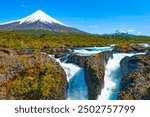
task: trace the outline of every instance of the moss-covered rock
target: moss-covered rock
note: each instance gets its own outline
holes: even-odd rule
[[[129,57],[125,57],[121,62],[122,79],[120,87],[120,91],[118,97],[118,99],[125,100],[141,100],[150,99],[150,56],[148,55],[135,55],[137,56]]]
[[[59,100],[62,99],[66,99],[66,92],[67,84],[66,75],[64,71],[61,67],[57,62],[50,58],[45,54],[41,54],[40,52],[36,52],[32,54],[26,54],[21,55],[15,54],[7,54],[5,53],[0,55],[0,99],[26,99],[24,100],[43,99],[53,100],[55,99]]]
[[[143,46],[138,44],[121,44],[114,46],[113,52],[116,53],[124,53],[137,52],[143,52],[147,49]]]
[[[91,100],[95,100],[99,97],[97,96],[101,93],[101,89],[104,87],[104,80],[105,66],[109,58],[112,57],[112,52],[101,52],[103,53],[95,54],[93,55],[88,58],[85,62],[84,68],[85,72],[85,79],[88,87],[88,91],[89,99]]]
[[[23,48],[25,49],[21,49],[17,51],[17,54],[21,55],[25,54],[23,55],[31,54],[35,52],[35,49],[33,48]]]
[[[85,62],[88,57],[86,56],[73,55],[69,55],[68,58],[67,62],[69,63],[73,63],[79,66],[79,67],[83,67]]]
[[[41,51],[47,53],[48,54],[55,55],[55,59],[56,58],[64,57],[69,51],[68,49],[70,48],[67,47],[50,47],[52,48],[49,47],[45,47],[41,49]]]

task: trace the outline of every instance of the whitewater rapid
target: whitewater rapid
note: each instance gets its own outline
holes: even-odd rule
[[[102,47],[93,47],[79,48],[74,50],[73,54],[75,54],[81,56],[90,56],[94,54],[100,53],[106,51],[111,51],[113,46],[115,45],[110,45],[112,46]]]
[[[105,70],[104,83],[104,87],[101,92],[102,93],[98,96],[98,100],[116,100],[119,91],[121,79],[120,61],[124,58],[124,57],[129,56],[129,57],[137,54],[146,54],[144,53],[114,53],[113,56],[113,58],[110,58],[106,66]],[[67,59],[67,56],[63,62],[59,59],[55,59],[54,56],[50,55],[49,56],[59,62],[62,67],[64,70],[67,76],[68,87],[67,88],[68,100],[88,100],[88,90],[86,82],[85,83],[84,69],[74,64],[70,63],[66,63]],[[81,56],[90,56],[93,54],[100,53],[104,51],[110,51],[112,50],[112,46],[107,46],[109,47],[97,47],[79,48],[75,49],[71,54],[75,54]]]
[[[113,54],[113,58],[110,58],[106,66],[105,70],[104,83],[104,87],[101,92],[101,93],[98,98],[98,100],[117,100],[117,97],[119,92],[120,84],[122,76],[121,75],[120,62],[123,58],[127,56],[129,57],[140,54],[146,54],[144,53],[115,53],[117,54]]]
[[[60,64],[66,73],[67,77],[68,85],[67,92],[68,96],[68,100],[88,100],[88,90],[87,85],[85,81],[84,70],[84,68],[80,68],[80,67],[76,65],[71,63],[61,62],[61,61],[57,59],[57,60]],[[109,51],[113,49],[110,47],[87,47],[89,48],[85,48],[75,49],[73,53],[74,54],[81,56],[91,56],[93,54],[99,53],[103,51]]]
[[[113,58],[110,58],[106,66],[105,70],[104,83],[104,87],[101,92],[101,95],[99,95],[98,100],[113,100],[117,99],[117,95],[119,90],[119,87],[121,79],[120,63],[120,61],[126,56],[132,56],[135,54],[122,54],[118,53],[120,54],[113,54]]]
[[[61,63],[60,61],[60,64],[63,68],[66,73],[67,77],[68,85],[67,92],[68,96],[68,100],[88,100],[88,91],[87,86],[85,80],[84,73],[84,69],[79,67],[76,65],[69,63]]]

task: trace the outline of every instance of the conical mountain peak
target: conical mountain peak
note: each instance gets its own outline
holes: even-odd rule
[[[42,11],[41,10],[37,10],[36,12],[20,20],[20,24],[25,23],[32,23],[38,21],[45,23],[54,23],[62,25],[64,25],[64,24],[60,22],[48,15]]]
[[[70,32],[77,33],[81,33],[83,32],[75,28],[70,27],[60,22],[47,14],[41,10],[37,10],[37,11],[30,15],[24,18],[17,20],[4,23],[0,24],[0,30],[28,30],[30,29],[35,30],[39,29],[42,30],[46,30],[58,32]]]

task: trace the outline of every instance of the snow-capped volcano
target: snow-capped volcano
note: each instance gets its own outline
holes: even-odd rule
[[[19,24],[28,23],[33,23],[38,21],[44,23],[54,23],[66,26],[67,25],[65,25],[62,23],[53,18],[42,11],[40,10],[39,10],[34,13],[26,17],[19,20],[7,22],[6,23],[2,23],[1,25],[10,24],[10,23],[19,22]]]
[[[16,30],[33,29],[41,29],[53,31],[60,32],[74,32],[79,33],[83,32],[77,29],[73,28],[72,28],[62,23],[48,15],[42,11],[40,10],[39,10],[34,13],[24,18],[17,20],[4,23],[1,23],[0,26],[0,30]]]
[[[124,30],[118,29],[120,30],[116,30],[115,33],[118,34],[127,33],[129,33],[124,31]]]

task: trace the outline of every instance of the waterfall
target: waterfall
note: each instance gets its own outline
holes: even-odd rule
[[[85,80],[84,73],[84,69],[77,66],[77,65],[70,63],[61,62],[60,59],[53,58],[55,57],[52,55],[50,55],[48,56],[60,63],[61,66],[64,70],[67,76],[68,88],[67,87],[68,100],[88,100],[88,90]]]
[[[61,62],[59,61],[60,64],[64,70],[67,76],[67,80],[69,83],[70,79],[72,79],[72,78],[80,69],[78,66],[70,63]]]
[[[130,56],[130,57],[136,54],[130,53],[131,54],[123,53],[116,53],[118,54],[113,54],[113,58],[111,60],[110,58],[106,66],[104,80],[104,87],[101,92],[101,93],[98,98],[98,100],[116,100],[118,95],[120,86],[121,78],[120,62],[125,56]],[[140,54],[145,54],[143,53],[137,53]]]
[[[68,96],[68,100],[88,100],[88,90],[87,85],[85,81],[84,73],[84,69],[77,66],[77,65],[71,63],[59,62],[61,61],[57,59],[57,60],[60,64],[66,73],[67,77],[68,85],[67,92]],[[110,47],[90,47],[88,48],[82,48],[75,50],[74,50],[73,54],[76,54],[82,56],[89,56],[93,54],[102,52],[103,51],[109,51],[113,49]]]
[[[101,93],[98,98],[100,100],[116,100],[119,91],[121,79],[120,62],[125,56],[132,56],[138,54],[146,54],[144,53],[115,53],[114,55],[113,53],[113,58],[110,58],[106,66],[104,80],[104,87],[101,92]],[[74,64],[70,63],[65,63],[68,57],[64,58],[64,62],[59,61],[61,60],[59,59],[55,59],[53,55],[48,55],[52,58],[59,62],[62,67],[64,70],[67,76],[68,85],[67,92],[68,96],[68,100],[88,100],[88,89],[85,80],[84,73],[84,69]],[[97,47],[79,48],[75,49],[71,54],[75,54],[81,56],[91,56],[92,54],[99,53],[105,51],[111,51],[113,47],[109,46],[107,47]]]
[[[68,86],[67,91],[68,96],[68,100],[87,100],[88,98],[88,91],[84,76],[84,69],[79,67],[76,65],[69,63],[60,63],[60,64],[63,68],[67,75]]]

